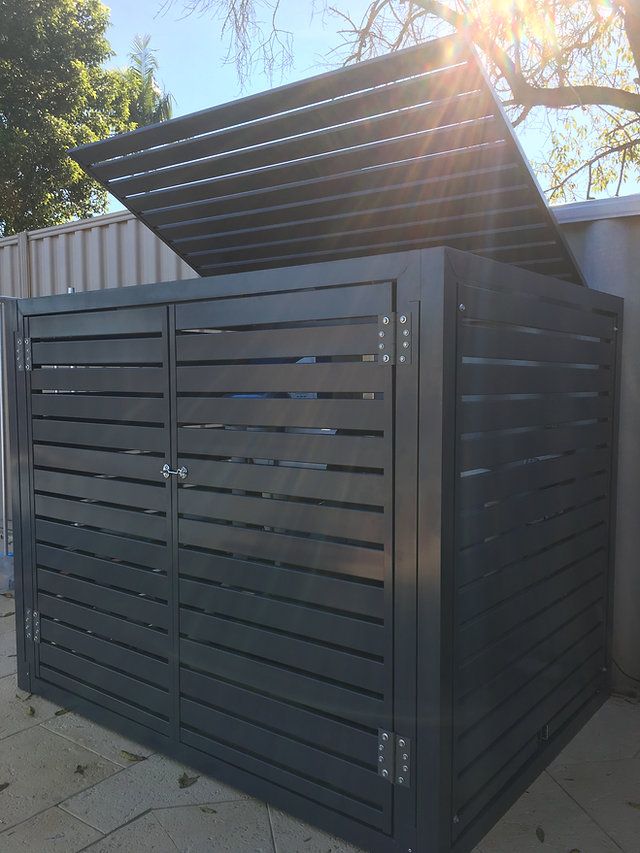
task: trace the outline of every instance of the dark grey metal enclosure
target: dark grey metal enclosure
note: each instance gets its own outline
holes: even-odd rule
[[[111,291],[19,301],[10,308],[15,347],[13,424],[20,684],[182,759],[376,853],[466,853],[603,700],[608,690],[621,300],[586,289],[472,49],[449,38],[403,53],[78,149],[74,156],[207,278]]]
[[[12,307],[16,350],[11,437],[17,450],[15,503],[20,685],[146,742],[366,848],[381,853],[467,851],[607,696],[608,675],[621,302],[589,289],[449,249],[434,249],[150,286],[20,301]]]

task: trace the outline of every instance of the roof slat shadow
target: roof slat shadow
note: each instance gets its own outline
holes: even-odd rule
[[[474,51],[458,37],[448,37],[206,110],[73,149],[70,155],[200,274],[209,275],[442,245],[472,251],[580,283],[584,282]]]

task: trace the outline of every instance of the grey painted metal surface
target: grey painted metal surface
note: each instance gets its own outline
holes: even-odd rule
[[[626,198],[581,203],[555,208],[558,218],[586,273],[589,286],[625,298],[625,333],[623,342],[621,408],[620,417],[620,466],[618,484],[618,506],[614,638],[614,658],[625,673],[614,667],[615,684],[618,689],[637,692],[640,686],[640,527],[638,522],[640,507],[640,333],[640,195]]]
[[[435,250],[20,301],[15,323],[32,347],[14,373],[12,433],[20,463],[14,515],[19,518],[18,655],[20,686],[63,702],[377,853],[466,853],[605,698],[608,676],[615,461],[615,407],[621,301],[589,289],[450,250]],[[187,475],[163,477],[164,464]],[[397,751],[387,759],[385,732]]]
[[[446,245],[582,283],[579,268],[559,230],[476,53],[465,40],[450,36],[207,110],[74,149],[69,153],[197,271],[209,275]]]

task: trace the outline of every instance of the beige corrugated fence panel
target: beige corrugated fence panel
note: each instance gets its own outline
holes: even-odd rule
[[[76,291],[91,290],[193,278],[198,276],[193,270],[129,212],[120,212],[0,239],[0,296],[39,296],[66,293],[68,287],[74,287]]]

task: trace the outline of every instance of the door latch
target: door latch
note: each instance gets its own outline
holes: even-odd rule
[[[161,473],[164,478],[168,480],[171,475],[177,475],[181,479],[185,479],[188,475],[188,470],[184,465],[177,469],[172,469],[168,464],[164,464],[161,470]]]

